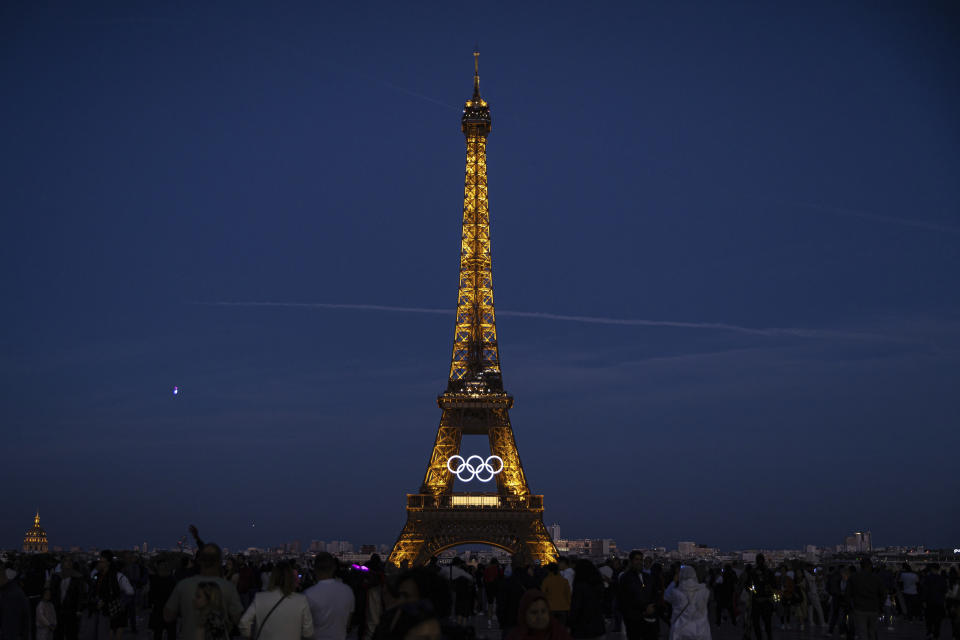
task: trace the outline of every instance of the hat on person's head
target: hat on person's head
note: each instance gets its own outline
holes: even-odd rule
[[[6,578],[9,580],[13,580],[15,579],[17,575],[17,571],[14,569],[10,568],[6,568],[5,571]]]

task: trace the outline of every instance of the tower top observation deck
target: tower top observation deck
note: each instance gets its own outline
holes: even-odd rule
[[[462,131],[467,135],[479,133],[485,136],[490,130],[490,111],[488,103],[481,98],[479,87],[479,51],[474,51],[475,67],[473,96],[465,102],[462,119]]]

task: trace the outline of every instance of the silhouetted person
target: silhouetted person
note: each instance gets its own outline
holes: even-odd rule
[[[880,577],[872,571],[872,565],[869,559],[865,559],[860,562],[861,570],[849,578],[846,589],[846,595],[853,611],[854,625],[860,640],[877,640],[877,631],[878,620],[883,608],[883,604],[886,597],[886,590]]]
[[[650,640],[657,637],[659,630],[656,607],[656,593],[643,571],[643,553],[637,550],[630,552],[628,567],[621,576],[620,580],[618,598],[621,611],[626,629],[628,640]]]
[[[603,577],[595,565],[590,560],[582,559],[577,561],[574,568],[575,574],[569,617],[568,621],[572,637],[579,639],[601,638],[605,636],[605,626],[603,617],[604,589]]]
[[[58,624],[54,633],[55,640],[77,640],[79,632],[79,615],[87,595],[88,586],[85,576],[75,569],[73,559],[67,556],[61,563],[61,570],[51,578],[51,587],[54,605],[58,615]]]
[[[162,559],[156,563],[155,572],[149,576],[149,596],[150,614],[148,625],[153,632],[153,640],[162,640],[165,631],[168,640],[176,640],[176,622],[166,622],[163,613],[164,606],[175,588],[176,580],[172,573],[169,561]]]
[[[205,543],[198,554],[200,573],[180,580],[167,600],[164,609],[164,619],[167,624],[173,624],[179,616],[182,620],[181,634],[188,640],[196,637],[199,623],[195,602],[198,585],[202,582],[215,582],[219,588],[229,624],[232,626],[237,624],[243,611],[235,585],[221,577],[221,548],[213,543]]]
[[[773,595],[774,591],[775,577],[766,564],[764,554],[757,554],[755,566],[752,573],[752,583],[748,587],[751,597],[751,626],[757,640],[761,640],[761,625],[765,633],[767,640],[772,640],[772,617],[774,609]]]
[[[28,640],[31,634],[30,623],[30,603],[20,584],[16,581],[17,573],[14,569],[5,567],[0,570],[0,640]]]
[[[728,612],[731,623],[736,627],[736,617],[733,599],[737,581],[737,577],[731,565],[727,563],[719,575],[714,591],[716,602],[716,614],[715,618],[717,627],[721,624],[723,611]]]
[[[511,575],[505,578],[501,578],[497,592],[495,609],[501,631],[501,637],[505,637],[511,629],[517,625],[519,612],[524,593],[528,590],[525,584],[525,568],[520,556],[514,556],[511,565]]]
[[[935,563],[928,566],[922,581],[922,592],[925,610],[925,617],[927,638],[939,639],[942,622],[946,614],[945,607],[946,594],[948,590],[947,578],[940,574],[939,565]]]

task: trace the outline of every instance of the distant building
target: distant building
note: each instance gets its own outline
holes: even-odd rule
[[[561,539],[561,530],[559,524],[554,523],[547,528],[549,532],[551,537],[555,543],[559,539]]]
[[[46,553],[48,550],[48,543],[46,531],[40,525],[39,512],[37,512],[34,519],[34,524],[26,533],[24,537],[22,551],[29,553]]]
[[[873,549],[872,542],[872,533],[868,531],[866,532],[855,532],[853,535],[845,537],[844,548],[845,552],[854,553],[868,552]]]
[[[688,557],[693,556],[697,547],[697,543],[690,541],[679,541],[678,544],[678,552],[681,557]]]
[[[615,540],[611,539],[599,539],[600,545],[600,556],[607,558],[617,555],[617,546]]]
[[[309,551],[315,553],[320,552],[325,550],[325,547],[323,541],[317,540],[313,540],[310,542]]]
[[[615,540],[611,539],[579,539],[571,540],[559,538],[554,538],[554,542],[559,553],[576,557],[595,558],[606,558],[612,555],[616,555],[617,549]]]
[[[326,544],[326,551],[332,554],[338,554],[353,553],[353,544],[347,541],[332,541]]]

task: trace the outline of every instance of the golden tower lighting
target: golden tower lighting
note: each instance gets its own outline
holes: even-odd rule
[[[490,223],[487,183],[486,141],[491,128],[489,104],[480,96],[478,52],[474,52],[475,68],[473,95],[464,105],[461,128],[467,142],[457,311],[448,387],[437,399],[442,415],[420,493],[407,495],[407,522],[390,555],[391,564],[421,564],[444,549],[464,543],[488,544],[545,564],[556,559],[557,551],[542,521],[543,495],[531,495],[516,446],[509,415],[514,399],[504,391],[500,367],[493,296]],[[450,470],[461,471],[461,477],[496,483],[496,492],[462,493],[453,492],[455,474]],[[487,435],[491,457],[460,454],[462,435]],[[479,475],[467,469],[460,464],[481,468]]]

